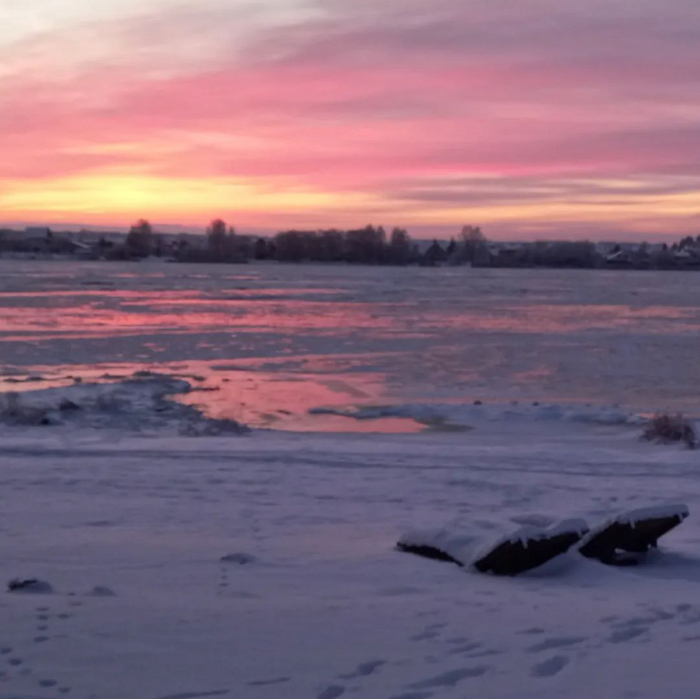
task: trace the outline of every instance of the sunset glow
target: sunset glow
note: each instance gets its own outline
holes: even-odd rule
[[[692,0],[614,0],[579,3],[568,0],[534,0],[523,4],[498,0],[316,0],[120,0],[31,0],[0,5],[0,220],[7,223],[63,223],[125,227],[137,218],[200,228],[219,215],[241,230],[273,231],[286,227],[354,226],[374,222],[447,236],[465,223],[479,224],[493,238],[558,237],[661,237],[700,232],[700,5]]]

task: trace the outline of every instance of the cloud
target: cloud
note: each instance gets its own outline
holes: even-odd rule
[[[121,176],[121,189],[150,177],[152,199],[124,195],[125,204],[113,205],[115,215],[127,215],[130,200],[163,218],[169,209],[162,193],[196,177],[214,188],[217,198],[188,199],[191,219],[208,215],[203,205],[226,207],[226,183],[241,183],[267,195],[235,209],[241,221],[276,221],[288,214],[314,221],[340,207],[363,222],[370,213],[435,226],[473,214],[485,225],[508,221],[512,231],[567,224],[572,232],[581,217],[612,225],[646,226],[644,218],[670,226],[687,226],[694,203],[700,208],[700,168],[694,155],[700,146],[700,84],[696,79],[700,47],[700,5],[682,0],[659,2],[537,0],[518,4],[501,0],[400,0],[242,3],[216,0],[174,3],[153,1],[115,11],[99,4],[93,13],[67,12],[56,31],[44,25],[31,33],[16,31],[11,45],[2,46],[0,125],[0,182],[27,183],[38,216],[50,203],[33,184],[73,178],[92,179],[91,197]],[[290,205],[295,193],[301,206]]]

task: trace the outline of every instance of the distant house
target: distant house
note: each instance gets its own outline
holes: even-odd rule
[[[448,253],[440,245],[437,240],[433,240],[433,242],[423,255],[420,264],[423,266],[434,266],[444,264],[448,258]]]
[[[631,268],[635,266],[632,254],[629,251],[618,249],[610,253],[605,258],[605,266],[613,268],[622,269]]]
[[[24,233],[27,238],[32,238],[51,237],[51,229],[48,227],[26,227]]]
[[[76,254],[78,250],[90,247],[71,240],[69,234],[61,235],[55,234],[47,227],[28,227],[23,231],[5,230],[0,232],[0,252],[24,255],[71,255]]]
[[[700,267],[700,250],[694,247],[684,247],[673,252],[673,257],[676,263],[683,267]]]
[[[4,229],[0,231],[0,243],[10,244],[10,243],[23,240],[25,237],[25,233],[26,232],[12,229]]]
[[[522,266],[525,261],[525,247],[523,244],[511,243],[504,243],[489,251],[492,258],[492,264],[501,267],[513,267]]]

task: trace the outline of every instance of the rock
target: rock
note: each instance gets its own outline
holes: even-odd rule
[[[48,582],[33,578],[28,578],[24,579],[20,578],[16,578],[9,581],[7,587],[9,592],[18,592],[40,594],[47,594],[53,592],[53,588]]]

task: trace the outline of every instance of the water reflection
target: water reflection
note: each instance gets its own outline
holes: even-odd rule
[[[380,374],[362,373],[329,375],[308,373],[301,375],[275,371],[261,371],[259,366],[247,370],[231,366],[196,362],[176,365],[107,365],[88,367],[36,367],[38,373],[7,376],[0,379],[0,392],[14,391],[19,392],[67,386],[79,381],[83,384],[117,382],[155,373],[186,379],[192,386],[191,392],[174,396],[178,402],[198,407],[210,418],[230,418],[255,428],[291,431],[306,431],[376,433],[415,433],[425,430],[427,426],[408,418],[391,417],[362,421],[331,414],[316,415],[311,411],[319,406],[328,406],[343,409],[376,403],[385,390]]]

